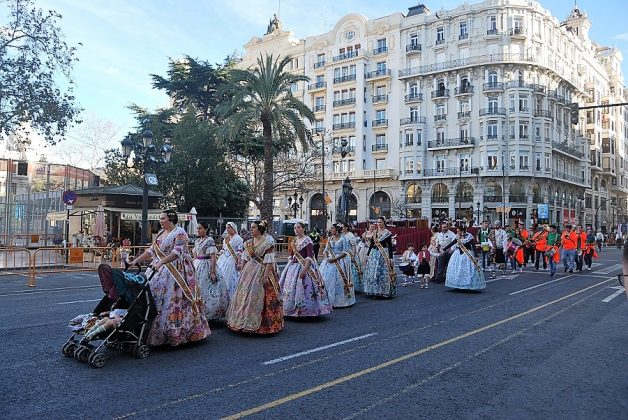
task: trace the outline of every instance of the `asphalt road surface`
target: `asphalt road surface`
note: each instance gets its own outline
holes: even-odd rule
[[[105,367],[97,370],[61,354],[61,348],[69,334],[66,325],[73,316],[91,311],[103,294],[95,272],[46,275],[39,278],[37,288],[25,288],[25,276],[0,276],[0,335],[2,346],[2,374],[0,380],[0,418],[219,418],[223,417],[340,419],[363,418],[545,418],[620,419],[628,414],[628,302],[614,275],[620,271],[620,250],[605,247],[592,272],[559,275],[552,279],[547,272],[526,272],[491,280],[483,293],[455,292],[435,283],[427,290],[415,286],[399,287],[399,296],[392,300],[373,300],[359,296],[355,307],[337,310],[320,320],[287,320],[285,329],[274,337],[250,337],[228,331],[224,324],[212,324],[212,336],[204,342],[179,348],[155,348],[145,361],[112,351]]]

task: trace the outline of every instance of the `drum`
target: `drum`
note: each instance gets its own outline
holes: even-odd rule
[[[546,252],[546,256],[551,259],[554,256],[556,252],[556,248],[554,247],[550,247]]]
[[[578,249],[576,252],[577,256],[582,256],[583,252],[583,250],[582,249]]]
[[[513,238],[512,241],[517,247],[520,246],[522,246],[522,241],[517,238]]]
[[[489,251],[490,247],[488,242],[483,242],[482,241],[481,246],[482,251],[487,252]]]
[[[506,251],[506,254],[513,254],[517,251],[518,247],[519,246],[515,244],[514,239],[513,241],[508,247]]]

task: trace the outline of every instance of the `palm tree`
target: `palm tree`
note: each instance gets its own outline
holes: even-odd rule
[[[225,141],[234,141],[244,133],[262,132],[264,170],[263,177],[263,198],[261,208],[261,218],[271,225],[273,213],[273,160],[275,153],[296,148],[298,142],[304,151],[311,141],[311,135],[305,124],[304,119],[311,121],[315,118],[313,112],[303,103],[292,95],[291,87],[297,83],[310,81],[307,76],[289,73],[285,69],[292,59],[288,56],[282,58],[271,55],[260,56],[254,68],[245,70],[237,69],[230,70],[230,81],[223,96],[232,98],[218,107],[218,114],[225,118],[220,130]]]

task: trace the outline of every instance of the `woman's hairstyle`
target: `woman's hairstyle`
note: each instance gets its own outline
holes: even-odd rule
[[[410,242],[409,244],[408,242],[407,248],[411,248],[410,247],[414,248],[414,244]]]
[[[377,218],[378,222],[380,220],[384,222],[385,225],[386,221],[386,218],[383,216],[381,216]]]
[[[304,229],[305,229],[305,227],[303,223],[301,222],[296,222],[294,225],[295,228],[297,225]]]
[[[237,229],[235,223],[233,222],[227,222],[226,225],[226,227],[230,227],[229,226],[237,233]]]
[[[267,230],[267,226],[268,226],[266,221],[262,220],[263,221],[255,221],[251,223],[255,225],[257,225],[256,226],[258,230],[261,234],[265,234]]]
[[[350,222],[346,222],[342,225],[347,228],[347,231],[351,232],[352,228],[352,226]]]
[[[164,212],[171,223],[176,224],[178,223],[178,216],[175,210],[173,209],[168,209],[164,211]]]
[[[209,230],[209,226],[207,222],[203,221],[202,221],[198,223],[200,225],[198,226],[202,226],[207,232]]]

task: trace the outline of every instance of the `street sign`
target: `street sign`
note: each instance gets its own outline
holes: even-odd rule
[[[156,175],[156,174],[147,173],[146,175],[145,173],[145,180],[147,184],[148,185],[153,186],[157,186],[158,184],[158,179]]]
[[[77,198],[77,196],[75,192],[71,190],[68,190],[63,192],[62,197],[63,202],[67,205],[72,205],[76,202]]]

